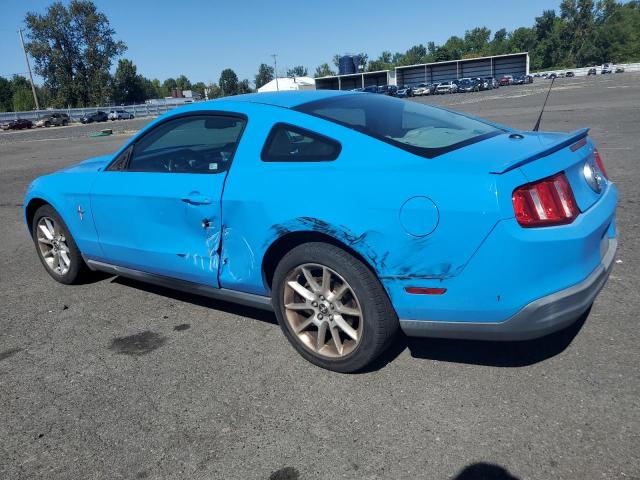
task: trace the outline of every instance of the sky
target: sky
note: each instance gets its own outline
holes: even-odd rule
[[[493,0],[489,1],[467,0],[448,2],[425,0],[395,3],[388,0],[307,0],[271,1],[238,0],[234,1],[194,0],[167,1],[137,0],[94,0],[99,10],[106,14],[118,39],[124,41],[128,48],[124,55],[136,64],[138,72],[149,78],[166,79],[184,74],[192,81],[217,82],[221,71],[231,67],[240,79],[247,78],[252,82],[260,63],[274,64],[271,54],[277,54],[278,73],[284,74],[288,66],[305,65],[311,75],[319,64],[331,62],[335,53],[364,52],[374,59],[384,50],[404,52],[412,46],[433,41],[440,45],[452,35],[464,36],[465,30],[484,25],[494,32],[503,27],[509,30],[522,26],[531,26],[544,9],[558,9],[560,0]],[[51,0],[2,0],[0,20],[0,76],[9,76],[15,73],[26,75],[26,68],[17,29],[24,26],[24,15],[30,11],[44,13]]]

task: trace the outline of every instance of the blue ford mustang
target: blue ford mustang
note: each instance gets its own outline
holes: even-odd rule
[[[412,336],[515,340],[538,337],[569,325],[587,310],[608,278],[617,244],[615,221],[617,194],[585,129],[568,134],[519,131],[443,109],[383,96],[352,92],[310,91],[238,96],[179,108],[149,124],[115,154],[88,160],[70,168],[36,179],[29,187],[24,204],[25,219],[45,269],[57,281],[72,285],[91,271],[99,270],[225,300],[274,310],[284,334],[303,357],[324,368],[346,372],[363,368],[388,346],[399,329]]]

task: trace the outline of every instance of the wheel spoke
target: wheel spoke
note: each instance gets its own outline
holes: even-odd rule
[[[325,267],[323,267],[322,284],[322,290],[325,294],[331,291],[330,289],[331,273],[329,269]]]
[[[319,292],[321,289],[316,280],[313,276],[308,268],[302,267],[301,269],[303,274],[305,278],[309,284],[310,288],[315,292]]]
[[[356,330],[340,315],[334,315],[334,321],[339,328],[353,340],[356,341],[358,340],[358,335]]]
[[[330,331],[334,344],[339,355],[342,355],[343,349],[343,344],[340,338],[339,331],[336,327],[331,327]]]
[[[285,309],[300,311],[300,310],[305,311],[313,311],[313,307],[306,303],[290,303],[285,305]]]
[[[60,256],[63,261],[65,266],[68,267],[69,267],[71,262],[69,257],[67,251],[61,250],[60,252]]]
[[[43,243],[48,245],[52,245],[52,240],[48,238],[40,238],[39,236],[38,241],[38,242]]]
[[[295,328],[295,332],[298,334],[300,333],[312,324],[314,319],[313,315],[304,320]]]
[[[329,300],[332,301],[336,301],[340,299],[346,292],[349,288],[348,284],[346,283],[342,283],[335,292],[331,292],[329,296]]]
[[[45,222],[47,229],[48,229],[52,239],[56,234],[56,229],[53,223],[49,218],[44,218]]]
[[[326,340],[326,334],[328,327],[328,326],[327,322],[322,322],[318,329],[316,345],[316,350],[319,351],[325,346]]]
[[[289,281],[288,284],[291,288],[301,296],[306,299],[311,301],[315,300],[315,295],[310,291],[296,281]]]
[[[47,225],[44,225],[40,224],[39,227],[42,232],[45,236],[45,238],[49,240],[53,240],[53,236],[52,232],[48,229]]]
[[[343,305],[337,305],[336,308],[337,312],[346,315],[355,316],[360,317],[361,315],[360,310],[348,307],[346,307]]]

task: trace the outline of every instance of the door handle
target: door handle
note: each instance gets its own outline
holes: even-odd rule
[[[204,195],[196,194],[192,194],[181,198],[182,202],[193,205],[207,205],[212,203],[212,199]]]

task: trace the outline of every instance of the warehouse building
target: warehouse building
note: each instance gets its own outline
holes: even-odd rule
[[[422,83],[435,83],[454,80],[466,77],[494,77],[498,78],[504,75],[520,75],[529,74],[529,56],[527,52],[519,53],[430,63],[397,67],[393,70],[389,70],[322,77],[316,79],[316,89],[350,90],[376,85],[407,85],[412,86]]]

